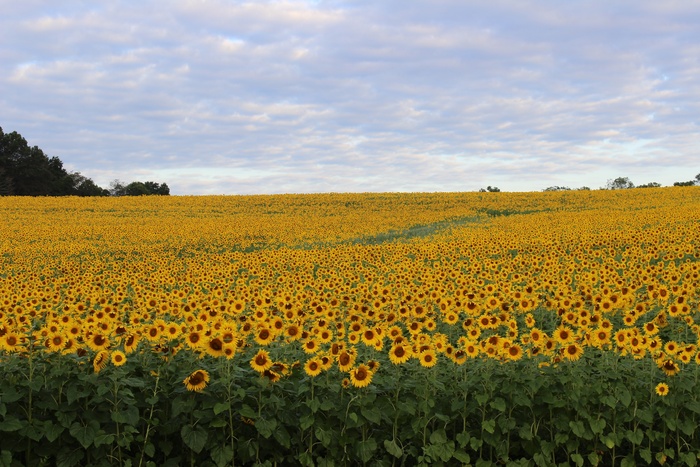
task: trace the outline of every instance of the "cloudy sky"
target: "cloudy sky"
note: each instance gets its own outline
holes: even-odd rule
[[[113,179],[166,182],[174,194],[229,194],[397,191],[473,191],[491,184],[505,191],[536,191],[554,185],[602,187],[610,179],[625,175],[638,184],[655,181],[665,185],[693,178],[700,170],[700,2],[673,0],[538,1],[520,0],[343,1],[123,0],[106,1],[0,0],[0,128],[17,133],[105,188]]]

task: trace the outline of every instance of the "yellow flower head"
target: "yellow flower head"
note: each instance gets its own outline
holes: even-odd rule
[[[197,370],[191,374],[183,380],[183,382],[189,392],[190,391],[201,392],[207,385],[210,380],[209,373],[205,370]]]
[[[663,397],[667,395],[669,391],[669,386],[665,383],[660,383],[656,386],[655,390],[656,394]]]

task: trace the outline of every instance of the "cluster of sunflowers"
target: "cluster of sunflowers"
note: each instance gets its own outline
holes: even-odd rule
[[[107,365],[123,366],[134,352],[155,352],[167,359],[183,351],[225,360],[247,355],[241,362],[274,382],[299,367],[312,378],[335,366],[346,375],[344,386],[366,387],[383,364],[403,365],[413,361],[426,368],[441,364],[465,365],[470,359],[492,359],[504,363],[535,357],[542,366],[580,359],[588,347],[652,361],[667,375],[675,375],[685,364],[699,364],[700,241],[698,189],[667,189],[550,193],[494,193],[299,195],[294,196],[103,199],[0,198],[4,221],[0,228],[3,263],[0,287],[0,353],[40,352],[89,356],[97,373]],[[182,381],[189,391],[203,391],[211,376],[204,370],[197,370]]]

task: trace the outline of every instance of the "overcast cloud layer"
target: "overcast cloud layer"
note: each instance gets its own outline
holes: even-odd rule
[[[638,184],[655,181],[665,185],[693,178],[700,170],[700,2],[652,0],[563,2],[515,0],[453,1],[274,1],[240,2],[220,0],[0,1],[0,125],[5,132],[16,131],[50,155],[59,157],[70,171],[78,171],[106,188],[113,179],[167,182],[173,194],[227,194],[392,191],[472,191],[491,184],[507,191],[535,191],[554,185],[599,187],[612,178],[625,175]]]

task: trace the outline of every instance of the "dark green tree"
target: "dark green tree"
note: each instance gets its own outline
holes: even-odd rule
[[[608,180],[606,185],[606,189],[610,190],[627,189],[634,188],[634,183],[627,177],[619,177],[613,180]]]
[[[656,182],[650,182],[650,183],[639,185],[638,184],[637,188],[652,188],[661,187],[661,184],[660,184]]]
[[[62,196],[69,195],[88,196],[105,195],[104,191],[91,180],[78,173],[70,173],[65,169],[61,160],[57,157],[49,157],[40,149],[36,146],[30,147],[26,140],[17,132],[5,134],[0,127],[0,195],[35,196]]]

